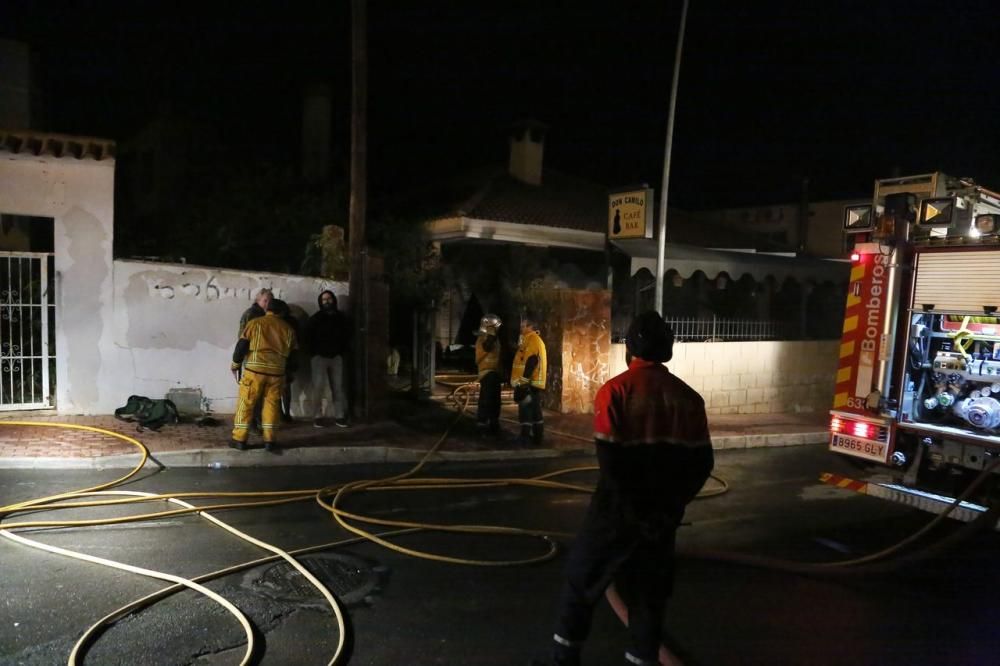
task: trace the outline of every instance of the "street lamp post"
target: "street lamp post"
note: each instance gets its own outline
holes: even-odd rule
[[[655,288],[655,308],[658,313],[663,314],[663,283],[665,268],[666,227],[673,130],[682,51],[688,5],[688,0],[683,0],[677,41],[667,126],[663,175],[661,191],[658,223],[657,250],[657,262]]]

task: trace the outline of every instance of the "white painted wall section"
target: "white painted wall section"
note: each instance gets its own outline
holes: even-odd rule
[[[347,283],[294,275],[248,272],[180,264],[117,260],[114,264],[114,352],[110,384],[115,387],[111,402],[92,407],[94,413],[105,413],[122,404],[131,393],[161,398],[171,389],[183,388],[200,389],[214,413],[233,413],[239,389],[228,369],[238,334],[239,319],[261,288],[271,288],[276,297],[286,301],[299,316],[304,331],[305,319],[316,311],[319,292],[329,289],[337,295],[339,309],[349,310]],[[293,415],[312,415],[313,401],[308,359],[302,353],[292,390]]]
[[[113,356],[111,322],[113,313],[112,294],[112,265],[114,160],[63,159],[26,154],[5,154],[0,161],[0,211],[5,213],[53,218],[54,236],[56,307],[56,403],[61,413],[94,413],[93,406],[112,403],[109,393],[111,370],[102,360]]]

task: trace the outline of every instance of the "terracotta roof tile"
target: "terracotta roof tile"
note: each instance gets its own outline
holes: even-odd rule
[[[30,130],[0,130],[0,152],[31,155],[42,157],[50,156],[58,158],[91,159],[96,161],[113,160],[115,156],[115,142],[105,139],[38,132]]]
[[[541,185],[536,186],[523,183],[515,179],[502,167],[468,171],[454,178],[436,183],[410,194],[404,203],[415,213],[429,219],[453,216],[606,233],[607,227],[608,189],[601,185],[557,171],[546,169],[543,173]],[[685,211],[671,207],[668,222],[668,238],[670,242],[712,247],[754,247],[752,235],[727,229],[696,218]],[[657,225],[659,201],[654,199],[653,225]]]
[[[468,200],[458,207],[464,215],[471,218],[600,232],[606,227],[607,191],[604,187],[551,170],[545,170],[540,186],[529,185],[516,180],[504,171],[498,171]]]

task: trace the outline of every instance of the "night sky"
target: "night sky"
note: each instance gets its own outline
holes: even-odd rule
[[[819,2],[692,0],[682,61],[670,200],[679,206],[696,207],[797,201],[804,176],[814,199],[867,195],[876,177],[941,170],[1000,188],[1000,40],[996,35],[1000,4],[991,1]],[[430,176],[506,161],[506,126],[520,118],[534,118],[549,124],[545,165],[613,187],[643,182],[659,187],[680,2],[375,1],[369,4],[369,131],[371,188],[375,193],[417,187]],[[298,149],[301,89],[320,80],[333,88],[335,161],[343,173],[348,160],[350,93],[349,1],[223,3],[154,2],[6,0],[0,5],[0,37],[26,40],[38,53],[47,112],[44,130],[127,139],[169,101],[170,108],[209,122],[244,150],[266,152]]]

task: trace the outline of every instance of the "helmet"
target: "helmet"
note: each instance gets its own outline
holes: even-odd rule
[[[479,330],[477,332],[478,335],[488,334],[491,335],[496,335],[497,331],[502,325],[501,319],[495,314],[488,313],[481,318]]]
[[[629,327],[626,339],[626,347],[631,355],[648,361],[665,362],[671,360],[674,337],[672,329],[656,311],[648,311],[637,316]]]

